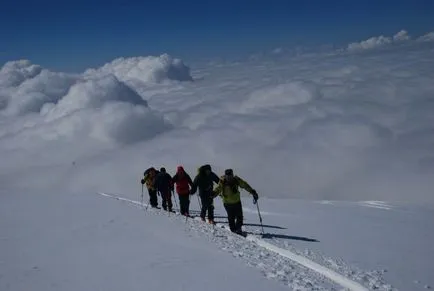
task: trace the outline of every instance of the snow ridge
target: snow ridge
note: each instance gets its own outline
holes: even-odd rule
[[[222,250],[232,254],[235,258],[243,260],[249,266],[259,269],[266,278],[275,280],[287,286],[292,290],[318,290],[322,291],[329,290],[339,290],[340,286],[327,278],[309,269],[275,253],[271,252],[255,243],[225,230],[219,227],[214,227],[208,223],[204,223],[195,219],[185,219],[178,214],[173,214],[169,212],[149,208],[146,212],[147,215],[160,215],[165,216],[170,219],[198,237],[203,238],[215,244]],[[115,194],[107,193],[97,193],[97,194],[120,201],[125,202],[136,207],[145,208],[148,204],[121,197]]]
[[[361,284],[327,267],[314,262],[306,257],[296,254],[290,250],[281,248],[254,235],[249,234],[246,239],[230,233],[227,226],[222,224],[217,224],[218,227],[213,227],[193,220],[189,220],[189,224],[193,230],[208,234],[210,239],[218,243],[222,249],[231,251],[235,257],[248,257],[248,265],[256,265],[249,261],[259,255],[259,263],[255,266],[264,270],[266,277],[277,277],[289,285],[300,287],[306,287],[312,285],[313,282],[306,281],[306,273],[310,273],[309,278],[315,278],[315,281],[325,279],[335,283],[349,290],[355,291],[370,290]],[[147,207],[146,203],[141,204],[140,202],[125,198],[116,195],[100,192],[99,195],[125,202],[136,206]],[[269,271],[270,266],[265,266],[264,262],[269,264],[276,264],[270,268],[278,270]],[[292,265],[290,270],[284,271],[287,265]],[[276,257],[269,262],[264,258]],[[283,277],[290,276],[296,277],[288,279]],[[251,245],[245,246],[248,241]],[[282,263],[282,259],[287,263]],[[319,285],[324,285],[324,281]]]
[[[283,249],[273,244],[267,242],[257,237],[258,236],[248,234],[246,239],[255,243],[262,247],[266,248],[268,250],[276,253],[281,256],[285,257],[316,272],[321,274],[329,279],[350,290],[355,291],[365,291],[369,290],[360,284],[330,269],[326,267],[316,263],[305,257],[296,254],[287,249]],[[220,226],[229,231],[229,229],[226,225],[216,224]]]
[[[277,253],[281,256],[288,258],[302,265],[323,275],[331,280],[348,289],[354,291],[367,291],[368,289],[356,282],[337,273],[330,269],[320,265],[304,257],[295,254],[288,250],[283,249],[276,246],[258,238],[253,236],[247,236],[247,239],[254,242],[263,247],[269,250]]]

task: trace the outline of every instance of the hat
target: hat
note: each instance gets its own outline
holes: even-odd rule
[[[226,169],[225,171],[225,175],[229,176],[233,176],[233,170],[231,169]]]
[[[207,171],[212,171],[211,166],[208,164],[206,164],[202,166],[199,168],[199,173],[203,174],[204,173]]]

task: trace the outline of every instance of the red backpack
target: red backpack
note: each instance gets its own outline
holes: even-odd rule
[[[188,174],[184,171],[182,167],[178,167],[178,169],[177,173],[173,182],[176,183],[176,192],[181,195],[188,195],[190,191],[189,183],[190,184],[191,183],[191,179]]]

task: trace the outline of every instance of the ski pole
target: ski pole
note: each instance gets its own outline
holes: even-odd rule
[[[146,211],[147,211],[151,201],[149,201],[146,207]],[[151,191],[149,188],[148,191]],[[155,192],[155,194],[156,194],[156,193]]]
[[[199,195],[197,195],[198,202],[200,209],[201,211],[202,209],[201,201]]]
[[[170,215],[170,209],[169,205],[170,195],[171,197],[170,192],[162,193],[161,191],[160,193],[162,196],[162,198],[164,194],[165,195],[166,203],[167,210],[169,217]]]
[[[177,207],[180,212],[180,208],[179,210],[178,206],[175,195],[174,191],[172,191],[173,197],[176,207],[176,209]]]
[[[150,203],[149,201],[148,204],[146,206],[145,210],[147,211]]]
[[[185,222],[186,224],[189,216],[189,212],[188,210],[189,208],[190,200],[188,200],[187,205],[188,205],[187,208],[187,213],[185,213]],[[188,197],[187,197],[188,199],[190,198]],[[180,202],[181,204],[181,201]],[[181,213],[181,210],[180,211]],[[182,213],[181,214],[182,216]]]
[[[254,201],[254,205],[255,203],[257,207],[258,215],[259,217],[262,230],[262,235],[264,235],[264,231],[263,226],[262,219],[259,208],[258,201]]]
[[[141,205],[143,209],[144,205],[143,206],[144,202],[144,192],[143,194],[144,190],[143,188],[144,188],[143,184],[142,183],[141,190]]]

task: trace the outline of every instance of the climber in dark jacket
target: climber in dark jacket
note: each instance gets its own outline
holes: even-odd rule
[[[208,223],[214,223],[214,211],[213,198],[214,200],[213,193],[213,183],[218,184],[220,179],[212,170],[210,165],[207,164],[202,166],[198,169],[198,173],[193,182],[193,185],[190,194],[194,194],[199,187],[199,194],[201,201],[202,207],[200,216],[204,222],[207,210],[208,212]]]
[[[155,185],[157,190],[159,191],[162,198],[162,206],[164,210],[167,210],[172,211],[172,206],[173,208],[171,197],[171,192],[173,189],[173,184],[172,177],[167,173],[165,167],[161,167],[159,175],[158,173],[155,180]]]

